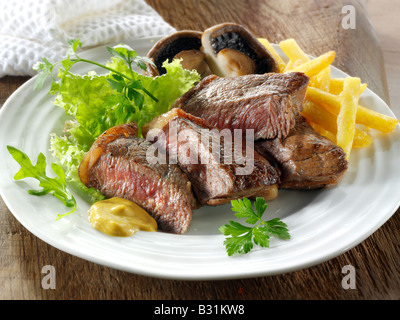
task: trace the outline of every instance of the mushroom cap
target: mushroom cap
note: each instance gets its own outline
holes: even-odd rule
[[[147,56],[154,62],[155,66],[147,65],[148,69],[147,73],[153,76],[162,75],[167,71],[162,66],[163,62],[167,60],[172,61],[176,55],[180,54],[179,58],[184,58],[185,56],[192,57],[196,56],[196,63],[198,59],[199,55],[193,52],[197,51],[201,52],[201,40],[202,32],[190,30],[182,30],[174,33],[159,40],[151,49],[148,53]],[[186,56],[181,53],[185,51],[190,51],[194,54],[192,56],[189,52]]]
[[[251,73],[260,74],[279,71],[277,62],[269,52],[253,35],[250,31],[240,24],[232,23],[223,23],[209,28],[204,31],[201,39],[203,50],[206,54],[206,60],[212,72],[219,76],[233,76],[247,74]],[[251,71],[251,59],[254,63],[254,69]],[[245,66],[242,70],[240,65]],[[245,54],[248,58],[243,57]]]

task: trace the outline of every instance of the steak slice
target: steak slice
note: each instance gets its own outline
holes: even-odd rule
[[[211,127],[203,120],[186,113],[181,109],[173,109],[168,113],[163,115],[144,128],[144,132],[149,132],[147,138],[155,142],[162,151],[167,153],[170,161],[175,161],[190,180],[196,197],[201,205],[220,205],[242,197],[263,197],[270,200],[277,196],[277,190],[278,176],[275,170],[267,160],[256,152],[253,147],[243,141],[241,133],[239,141],[235,139],[229,129],[222,131]]]
[[[146,155],[151,143],[143,139],[137,138],[135,132],[130,128],[130,124],[113,127],[111,135],[107,131],[97,139],[81,163],[79,170],[80,177],[86,186],[97,188],[105,197],[121,197],[133,201],[147,211],[157,222],[160,230],[175,233],[184,233],[188,229],[192,215],[192,209],[196,206],[196,201],[191,190],[191,183],[177,165],[171,164],[150,164],[147,160]]]
[[[295,189],[314,189],[326,187],[334,185],[344,173],[347,169],[348,165],[345,152],[331,141],[317,133],[302,116],[298,116],[295,126],[286,138],[282,139],[264,140],[256,141],[256,150],[270,161],[280,172],[280,188]]]
[[[302,73],[268,73],[266,74],[254,74],[228,78],[221,78],[211,74],[174,102],[173,107],[182,109],[188,113],[205,120],[212,126],[222,129],[242,129],[244,134],[245,129],[254,129],[254,139],[270,139],[286,137],[290,130],[294,126],[296,117],[302,110],[307,88],[310,78]]]

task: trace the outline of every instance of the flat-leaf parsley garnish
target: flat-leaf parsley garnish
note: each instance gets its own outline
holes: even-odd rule
[[[274,236],[281,239],[290,239],[290,235],[288,231],[287,225],[278,218],[275,218],[267,221],[263,221],[262,217],[267,207],[267,204],[264,198],[257,197],[254,204],[255,210],[253,209],[251,201],[247,198],[231,201],[232,210],[237,218],[246,218],[245,222],[251,226],[247,226],[235,221],[231,220],[226,224],[220,227],[219,231],[225,235],[224,245],[229,256],[237,254],[245,254],[252,250],[255,244],[264,247],[269,247],[270,241],[270,237]]]
[[[19,180],[26,178],[33,178],[39,180],[39,187],[43,188],[40,190],[28,190],[29,195],[42,196],[47,194],[51,194],[63,202],[65,206],[72,208],[69,212],[57,215],[57,220],[75,211],[77,206],[76,201],[72,193],[68,190],[64,172],[61,166],[56,163],[52,163],[51,166],[53,172],[58,176],[53,178],[47,176],[46,171],[46,159],[43,153],[39,154],[35,165],[33,165],[27,154],[12,146],[7,146],[7,149],[14,159],[21,167],[19,171],[15,174],[14,179]]]

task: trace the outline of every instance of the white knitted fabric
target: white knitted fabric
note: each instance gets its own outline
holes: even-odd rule
[[[163,20],[160,15],[142,0],[0,0],[0,77],[7,75],[34,75],[32,68],[35,63],[45,57],[52,62],[58,61],[64,57],[68,49],[67,40],[74,38],[80,38],[84,48],[111,43],[122,42],[141,37],[170,34],[176,30]]]

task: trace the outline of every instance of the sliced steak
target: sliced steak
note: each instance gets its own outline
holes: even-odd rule
[[[275,165],[280,173],[280,188],[297,189],[315,189],[334,185],[347,169],[348,165],[345,152],[339,147],[326,138],[317,133],[313,129],[304,118],[300,116],[296,119],[296,124],[287,137],[283,139],[261,140],[255,143],[258,152],[270,160],[271,164]]]
[[[294,126],[296,117],[302,110],[309,78],[302,73],[268,73],[266,74],[256,74],[227,78],[222,78],[212,75],[205,78],[185,94],[174,102],[173,107],[182,109],[188,113],[205,120],[211,125],[221,129],[242,129],[244,134],[245,129],[254,129],[254,139],[270,139],[286,137],[290,130]]]
[[[196,197],[201,205],[217,205],[226,203],[233,199],[261,196],[269,200],[277,196],[277,189],[278,177],[275,170],[266,159],[257,153],[252,146],[245,142],[240,134],[239,141],[233,137],[229,129],[223,131],[210,127],[204,120],[186,113],[181,109],[173,109],[169,113],[158,118],[145,128],[145,132],[149,132],[147,138],[155,142],[162,151],[168,153],[169,161],[175,161],[190,180]]]
[[[188,229],[196,202],[191,189],[191,183],[177,165],[171,164],[150,164],[147,160],[146,155],[151,143],[145,140],[136,137],[137,131],[132,130],[131,124],[116,126],[98,138],[91,148],[80,165],[79,174],[82,181],[89,187],[94,187],[107,197],[121,197],[132,201],[139,205],[155,218],[161,231],[176,233],[184,233]]]

